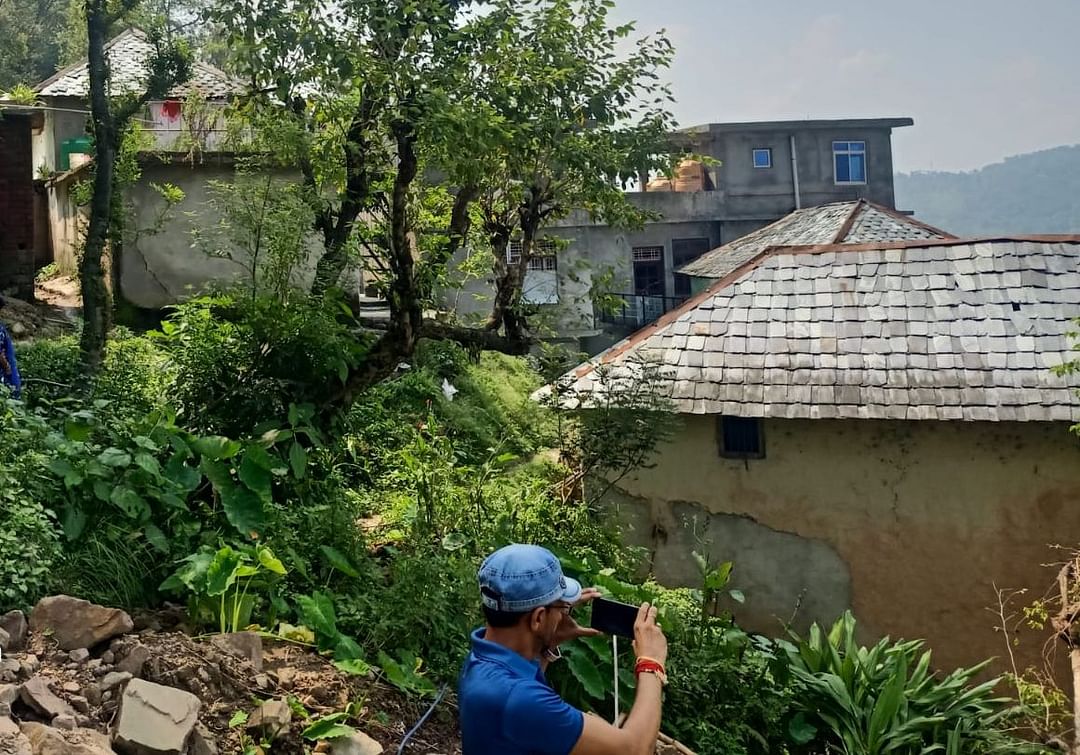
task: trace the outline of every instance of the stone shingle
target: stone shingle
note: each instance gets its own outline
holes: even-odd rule
[[[693,335],[683,324],[695,322],[694,309],[628,347],[612,349],[616,363],[654,352],[675,372],[674,399],[678,411],[694,413],[723,411],[752,417],[840,417],[990,421],[1080,421],[1080,404],[1073,392],[1080,387],[1080,376],[1054,376],[1048,369],[1071,357],[1067,337],[1080,306],[1080,241],[1062,242],[1006,242],[950,243],[903,249],[792,254],[781,249],[734,284],[704,299],[697,308],[712,305],[707,332]],[[776,281],[793,280],[806,285],[775,289],[769,296],[751,295],[758,270],[767,270]],[[601,392],[606,386],[592,373],[578,380],[577,388]],[[885,264],[863,265],[865,258],[885,256]],[[966,276],[976,283],[973,291],[958,283]],[[844,306],[834,304],[842,292],[851,298]]]
[[[110,70],[110,91],[113,96],[142,94],[149,75],[148,63],[154,53],[154,46],[144,33],[135,29],[128,29],[107,43],[106,49]],[[169,98],[183,98],[196,93],[208,99],[226,99],[243,91],[243,85],[221,70],[196,60],[192,63],[190,79],[169,92]],[[88,64],[84,61],[62,70],[36,87],[37,93],[42,96],[71,97],[87,98],[89,91]]]

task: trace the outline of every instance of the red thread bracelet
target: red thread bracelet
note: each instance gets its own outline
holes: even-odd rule
[[[635,677],[643,673],[650,673],[654,674],[660,679],[662,684],[667,684],[667,676],[665,667],[660,663],[652,659],[642,658],[637,661],[635,665]]]

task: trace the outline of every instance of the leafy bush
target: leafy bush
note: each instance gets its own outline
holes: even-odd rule
[[[792,724],[792,733],[800,744],[814,744],[849,755],[882,755],[886,753],[1012,753],[1041,751],[1004,734],[1002,730],[1015,710],[1009,698],[997,696],[994,691],[1001,679],[972,684],[987,664],[956,670],[942,677],[931,671],[931,654],[920,641],[891,642],[887,637],[868,649],[855,643],[856,621],[849,612],[826,633],[815,623],[805,639],[798,639],[796,646],[786,646],[792,674],[802,687],[795,702],[802,715]]]
[[[45,505],[51,487],[47,475],[42,472],[45,461],[45,439],[49,429],[42,418],[16,401],[0,398],[0,434],[6,439],[0,446],[0,611],[15,607],[24,608],[47,592],[52,582],[53,569],[61,557],[54,512]]]
[[[171,400],[176,403],[179,417],[189,430],[240,437],[264,422],[283,419],[290,405],[321,405],[338,387],[363,356],[364,345],[351,330],[351,316],[339,300],[328,298],[315,303],[300,295],[283,300],[226,294],[213,297],[198,297],[175,307],[172,315],[162,323],[161,332],[155,335],[169,356],[176,372],[171,388]]]

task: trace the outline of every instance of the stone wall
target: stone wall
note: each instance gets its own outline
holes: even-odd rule
[[[650,547],[657,578],[670,585],[697,585],[701,581],[691,551],[707,552],[714,562],[733,560],[733,586],[745,591],[746,605],[730,605],[741,624],[755,630],[776,634],[793,616],[799,629],[814,621],[832,621],[844,608],[853,608],[868,641],[882,635],[927,639],[940,667],[970,664],[1006,653],[1001,635],[995,631],[996,588],[1027,588],[1031,597],[1042,595],[1055,573],[1041,565],[1061,559],[1050,545],[1080,546],[1080,444],[1063,423],[1014,423],[767,420],[763,423],[766,457],[759,460],[731,460],[718,457],[716,416],[687,416],[677,438],[658,453],[656,466],[623,479],[618,513],[633,542]],[[1023,665],[1040,662],[1045,633],[1024,632],[1017,652]]]
[[[34,266],[34,196],[31,145],[31,122],[29,116],[6,112],[0,115],[0,290],[9,291],[20,299],[33,300]]]

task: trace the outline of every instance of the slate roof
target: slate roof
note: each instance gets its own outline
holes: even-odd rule
[[[678,412],[752,417],[1002,421],[1080,421],[1079,376],[1057,377],[1049,369],[1070,358],[1066,334],[1076,328],[1072,320],[1080,315],[1080,235],[996,240],[932,240],[883,244],[770,248],[679,308],[563,377],[582,399],[614,389],[644,361],[659,366],[661,392],[671,396]]]
[[[154,51],[153,45],[142,30],[128,29],[111,40],[106,46],[111,75],[110,87],[113,95],[139,94],[143,91],[148,74],[147,63]],[[182,98],[196,92],[209,99],[224,99],[241,92],[243,88],[240,83],[221,70],[205,62],[192,61],[190,79],[169,92],[169,97]],[[89,96],[88,63],[84,60],[63,69],[34,88],[40,96],[68,96],[84,98]]]
[[[922,223],[888,208],[863,200],[830,204],[797,210],[769,225],[710,251],[679,269],[681,273],[697,277],[716,278],[723,277],[770,246],[800,244],[861,243],[881,241],[899,241],[954,237],[949,233]]]

